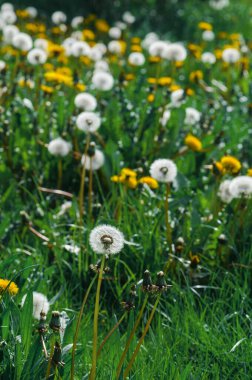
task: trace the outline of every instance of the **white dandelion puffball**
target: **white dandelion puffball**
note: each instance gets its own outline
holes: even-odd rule
[[[205,41],[209,41],[209,42],[214,40],[215,36],[214,32],[211,30],[206,30],[204,31],[203,31],[202,35],[202,39]]]
[[[12,44],[13,39],[18,33],[19,35],[19,28],[14,25],[8,25],[3,28],[3,40],[8,44]]]
[[[73,28],[77,28],[83,23],[84,19],[85,18],[81,16],[77,16],[73,18],[71,22],[72,29]]]
[[[155,42],[159,40],[158,35],[156,33],[152,32],[151,32],[147,34],[143,40],[141,44],[142,45],[144,49],[149,49],[150,45]]]
[[[123,14],[122,18],[125,23],[130,24],[134,23],[135,21],[135,16],[130,13],[132,12],[127,11]]]
[[[229,187],[230,194],[235,198],[239,198],[243,196],[246,197],[251,197],[252,195],[252,177],[248,176],[239,176],[231,180]]]
[[[114,54],[118,54],[118,55],[122,53],[122,44],[120,42],[116,40],[113,40],[108,43],[108,49],[110,53]]]
[[[83,165],[85,165],[85,167],[87,170],[91,170],[93,171],[98,170],[104,165],[105,159],[103,152],[97,149],[95,149],[95,151],[94,155],[91,156],[83,154],[85,155],[82,156],[81,163]]]
[[[131,64],[133,66],[142,66],[145,62],[145,58],[143,54],[139,52],[133,52],[129,54],[128,59],[129,64]]]
[[[172,161],[168,159],[157,159],[151,164],[150,169],[150,175],[159,182],[164,183],[170,183],[174,181],[177,175],[177,168],[176,164]]]
[[[233,197],[229,190],[230,185],[231,181],[232,180],[224,180],[220,185],[218,192],[219,193],[217,193],[222,202],[226,203],[230,203],[232,201]]]
[[[38,14],[38,10],[34,7],[30,6],[26,8],[26,10],[31,18],[36,18]]]
[[[197,110],[191,107],[187,107],[185,111],[186,113],[184,123],[188,125],[194,125],[199,122],[201,117],[201,113]]]
[[[159,57],[163,57],[166,51],[168,44],[167,42],[159,40],[152,42],[151,45],[149,47],[149,54],[152,56]]]
[[[0,60],[0,72],[2,72],[6,67],[6,63],[2,60]]]
[[[117,27],[111,27],[108,32],[110,38],[111,37],[113,39],[120,39],[122,34],[121,29]]]
[[[237,49],[233,48],[226,48],[222,53],[222,58],[224,62],[229,63],[236,63],[240,58],[240,53]]]
[[[83,112],[79,114],[76,120],[76,122],[77,128],[85,132],[88,132],[92,133],[99,129],[100,125],[101,125],[101,121],[100,117],[96,114],[92,112]]]
[[[107,62],[103,60],[99,60],[101,61],[97,61],[95,64],[95,72],[98,73],[99,71],[104,72],[108,72],[109,70],[109,66]]]
[[[65,23],[67,19],[67,18],[66,14],[61,11],[56,11],[52,14],[51,18],[53,23],[57,25],[62,24],[60,23]]]
[[[226,7],[230,5],[229,0],[210,0],[209,4],[213,9],[217,10],[221,10]]]
[[[201,61],[206,64],[214,64],[216,62],[216,58],[214,54],[210,52],[204,52],[201,56]]]
[[[32,111],[34,110],[33,104],[32,103],[30,99],[26,98],[23,99],[23,104],[24,106]]]
[[[97,106],[97,102],[94,96],[88,93],[79,93],[75,98],[74,103],[77,108],[80,108],[86,111],[94,111]]]
[[[72,145],[60,137],[58,137],[50,142],[48,145],[48,149],[49,153],[56,156],[60,156],[62,157],[67,155],[70,151],[72,147],[70,146]]]
[[[180,106],[185,100],[184,94],[184,90],[183,89],[179,89],[177,90],[172,92],[171,95],[171,102],[173,107],[180,107]]]
[[[71,55],[73,55],[75,57],[85,56],[89,56],[90,52],[90,48],[88,44],[86,42],[82,41],[75,41],[71,46]]]
[[[94,47],[90,49],[89,57],[92,61],[97,62],[95,61],[100,61],[102,58],[103,54],[99,47],[94,46]]]
[[[89,242],[94,252],[98,254],[116,254],[120,252],[124,246],[124,236],[121,231],[114,227],[109,225],[99,225],[92,230],[89,238]]]
[[[46,52],[47,52],[48,46],[48,42],[47,40],[42,38],[39,38],[35,40],[34,43],[34,47],[45,51]]]
[[[108,72],[104,72],[98,71],[99,72],[95,72],[92,78],[92,82],[95,88],[99,90],[106,91],[107,91],[111,90],[114,84],[114,80],[113,76],[109,73]]]
[[[37,292],[34,291],[33,294],[33,316],[34,318],[39,320],[40,318],[40,313],[43,312],[46,314],[48,313],[50,306],[47,298],[44,294]],[[21,305],[23,308],[27,295],[24,295],[23,299],[22,297]]]
[[[5,24],[9,24],[10,25],[15,23],[17,19],[17,17],[14,11],[10,10],[6,10],[2,12],[1,13],[1,18]]]
[[[28,51],[32,48],[33,44],[32,38],[28,34],[24,33],[18,33],[13,37],[12,42],[13,46],[22,51]]]
[[[187,52],[183,45],[182,45],[178,43],[170,43],[172,44],[167,44],[167,45],[164,50],[162,56],[164,58],[171,61],[183,61],[185,60],[187,56]]]
[[[27,56],[27,59],[30,64],[34,65],[43,64],[45,63],[47,59],[47,55],[45,51],[41,49],[37,48],[33,48],[35,49],[30,50]]]
[[[1,10],[2,12],[7,11],[14,11],[14,7],[11,3],[7,2],[3,3],[1,6]]]

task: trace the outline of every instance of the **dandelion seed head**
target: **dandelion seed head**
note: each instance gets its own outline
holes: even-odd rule
[[[170,183],[174,181],[176,177],[177,173],[177,168],[176,164],[172,161],[168,159],[156,159],[152,164],[150,168],[150,173],[151,177],[155,179],[159,182],[166,183]]]
[[[122,249],[124,245],[124,237],[121,231],[114,227],[109,225],[99,225],[92,230],[90,234],[89,241],[92,248],[95,253],[100,254],[115,254],[119,253]]]

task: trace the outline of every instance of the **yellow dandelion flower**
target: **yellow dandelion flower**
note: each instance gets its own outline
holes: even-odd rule
[[[150,56],[149,58],[149,62],[152,63],[159,63],[161,60],[161,58],[156,56]]]
[[[236,158],[232,156],[229,155],[222,157],[220,161],[225,171],[225,172],[235,174],[239,172],[242,166],[240,162],[237,158]]]
[[[97,19],[95,22],[95,27],[97,30],[98,31],[102,33],[107,33],[109,30],[109,26],[106,20],[102,19]]]
[[[212,30],[213,28],[211,24],[206,22],[200,22],[198,25],[199,29],[204,30]]]
[[[225,170],[224,169],[224,168],[221,162],[217,161],[213,163],[213,167],[212,169],[214,174],[219,175],[219,174],[223,175]]]
[[[153,94],[149,94],[147,98],[147,101],[150,103],[154,102],[155,98],[155,95]]]
[[[203,72],[200,70],[195,70],[197,71],[192,71],[189,76],[189,80],[192,82],[197,83],[198,81],[203,79]]]
[[[193,89],[189,88],[188,88],[185,90],[186,94],[186,95],[191,96],[195,95],[195,91]]]
[[[17,285],[13,282],[9,280],[5,279],[0,279],[0,295],[4,293],[6,291],[11,295],[16,295],[18,293],[19,289]]]
[[[169,86],[172,82],[172,78],[170,77],[160,77],[158,80],[158,84],[162,86],[167,86],[167,85]]]
[[[54,89],[52,87],[44,85],[41,85],[41,90],[46,93],[50,94],[53,93]]]
[[[81,92],[86,90],[86,86],[82,83],[77,83],[75,86],[75,87],[78,91],[82,91]]]
[[[132,177],[136,178],[137,174],[134,170],[127,168],[123,168],[121,171],[121,175],[127,177]]]
[[[185,138],[184,142],[187,147],[194,151],[201,151],[202,149],[202,144],[200,140],[196,137],[190,134],[188,134]]]
[[[129,188],[134,189],[137,187],[138,183],[136,178],[132,177],[128,177],[124,182]]]
[[[139,45],[135,44],[131,46],[131,51],[136,52],[142,52],[142,47]]]
[[[95,39],[95,35],[93,31],[89,29],[84,29],[82,33],[85,40],[93,40]]]
[[[55,82],[60,84],[64,84],[68,86],[72,86],[73,84],[73,78],[70,76],[65,75],[54,71],[49,71],[51,72],[46,72],[44,75],[45,79],[49,82]]]
[[[148,80],[147,81],[148,83],[153,85],[157,83],[158,80],[156,78],[150,77],[146,79]]]
[[[149,176],[144,177],[140,178],[138,182],[141,184],[147,184],[151,189],[155,189],[159,186],[157,181],[153,178]]]
[[[247,175],[252,177],[252,168],[250,168],[249,170],[248,168]]]
[[[28,16],[30,16],[28,11],[24,10],[22,10],[18,9],[17,11],[16,9],[16,14],[18,18],[25,19],[30,17]]]

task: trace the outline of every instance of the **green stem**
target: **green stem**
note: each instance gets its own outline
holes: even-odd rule
[[[103,256],[100,269],[99,268],[99,273],[97,287],[95,305],[94,317],[93,328],[93,345],[92,362],[92,366],[91,371],[89,376],[89,380],[95,380],[96,375],[97,357],[97,350],[98,330],[98,324],[99,308],[100,292],[103,274],[103,271],[105,263],[105,255],[103,255]]]
[[[88,200],[88,207],[89,219],[91,219],[92,215],[92,191],[93,179],[92,162],[92,157],[90,157],[90,162],[89,179],[89,183]]]
[[[125,312],[121,318],[114,326],[109,332],[102,342],[97,352],[97,356],[98,358],[105,344],[110,337],[119,326],[124,319],[127,314],[127,312]]]
[[[124,350],[121,356],[116,372],[116,380],[118,380],[120,376],[122,367],[125,360],[126,355],[128,351],[132,340],[136,330],[139,324],[143,314],[143,312],[147,303],[148,297],[148,295],[146,295],[146,296],[141,309],[139,313],[136,321],[134,326],[126,343],[125,349]]]
[[[172,232],[171,227],[169,221],[169,204],[168,200],[170,192],[170,185],[168,182],[166,185],[165,208],[165,215],[166,229],[167,239],[169,246],[170,252],[172,252]]]
[[[137,355],[143,342],[146,335],[148,331],[158,304],[160,299],[160,296],[159,296],[156,301],[153,307],[152,311],[148,320],[146,324],[145,328],[141,337],[131,358],[127,367],[124,373],[123,379],[126,379],[131,369]]]
[[[58,163],[58,177],[57,188],[60,189],[61,189],[62,183],[62,174],[63,170],[62,169],[62,160],[63,159],[59,158]]]
[[[92,280],[84,296],[83,300],[79,314],[76,327],[73,343],[72,350],[71,372],[70,379],[73,380],[74,380],[74,373],[75,367],[74,369],[75,363],[75,353],[77,342],[79,332],[81,321],[83,314],[85,305],[90,292],[93,285],[95,281],[97,276],[95,276]]]
[[[81,224],[84,212],[84,206],[83,208],[84,198],[85,181],[86,167],[86,160],[84,160],[81,173],[81,182],[80,186],[79,203],[79,214],[80,222]],[[88,134],[84,153],[86,155],[87,153],[90,141],[90,134]]]
[[[52,339],[50,352],[50,356],[48,362],[48,364],[46,372],[46,380],[49,378],[51,369],[52,359],[54,351],[55,338],[55,334],[53,333]]]

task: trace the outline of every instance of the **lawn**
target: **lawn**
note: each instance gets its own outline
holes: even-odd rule
[[[136,0],[129,3],[125,0],[112,7],[106,2],[100,6],[90,0],[84,8],[77,2],[50,3],[17,1],[12,4],[0,2],[0,367],[0,379],[21,380],[35,379],[90,380],[204,380],[252,379],[251,339],[252,319],[251,285],[252,255],[252,141],[251,21],[252,9],[250,1],[221,0],[149,1],[145,5]]]

